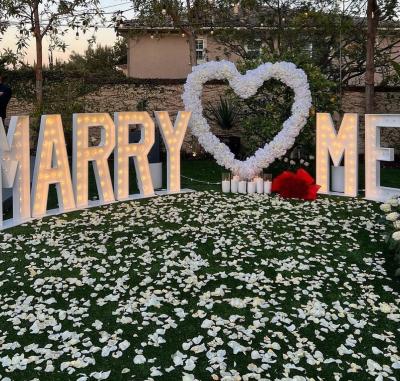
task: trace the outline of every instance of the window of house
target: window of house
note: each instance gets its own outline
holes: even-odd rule
[[[262,50],[262,44],[261,40],[254,40],[245,45],[245,50],[247,54],[247,57],[250,59],[258,58],[261,54]]]
[[[309,43],[307,43],[304,50],[305,50],[305,51],[309,56],[311,59],[313,56],[313,43],[311,42]]]
[[[205,44],[203,39],[196,39],[196,51],[197,61],[200,62],[205,61]]]

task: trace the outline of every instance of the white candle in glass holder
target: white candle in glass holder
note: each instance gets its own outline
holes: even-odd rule
[[[229,193],[230,191],[230,185],[231,175],[229,172],[225,172],[223,173],[222,174],[222,192],[225,193]]]
[[[265,194],[269,194],[271,193],[272,183],[271,181],[267,180],[265,181],[264,182],[264,192]]]
[[[238,188],[239,193],[246,193],[247,191],[247,181],[241,180],[243,181],[239,181]]]
[[[256,190],[256,182],[254,180],[247,182],[247,192],[250,194],[254,194]]]
[[[233,176],[232,180],[231,181],[231,192],[233,193],[237,193],[238,191],[239,181],[239,177],[237,176]]]
[[[261,194],[264,192],[264,188],[263,179],[261,177],[257,177],[255,178],[256,186],[257,193]]]
[[[231,184],[230,186],[230,182],[229,180],[226,180],[222,181],[222,192],[224,193],[228,193],[230,192]]]

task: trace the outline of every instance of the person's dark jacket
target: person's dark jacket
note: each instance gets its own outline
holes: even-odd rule
[[[12,96],[12,91],[10,87],[6,84],[4,84],[0,83],[0,116],[3,120],[3,122],[6,117],[6,114],[7,106]]]

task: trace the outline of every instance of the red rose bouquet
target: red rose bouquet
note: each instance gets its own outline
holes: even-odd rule
[[[272,185],[272,192],[278,193],[281,197],[286,198],[293,198],[305,200],[315,200],[317,197],[317,191],[319,190],[320,186],[316,184],[314,179],[308,172],[301,168],[295,172],[285,171],[274,179]]]

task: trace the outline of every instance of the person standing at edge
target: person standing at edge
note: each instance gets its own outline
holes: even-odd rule
[[[2,120],[3,124],[4,124],[6,116],[7,106],[10,100],[12,95],[12,91],[10,87],[4,82],[6,82],[6,78],[4,75],[0,74],[0,117]]]

